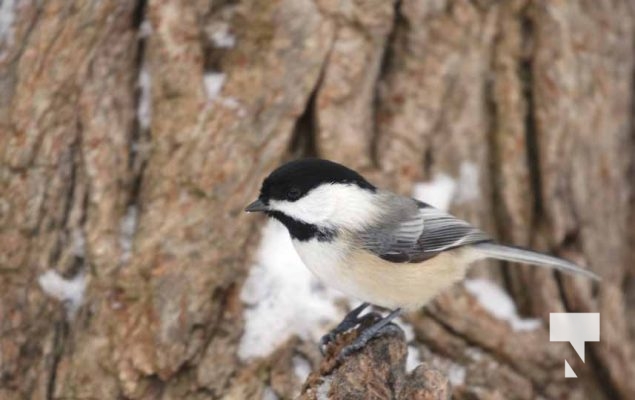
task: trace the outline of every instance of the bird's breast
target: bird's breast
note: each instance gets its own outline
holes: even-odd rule
[[[458,250],[445,252],[421,263],[392,263],[362,249],[347,246],[341,242],[321,242],[317,240],[303,241],[294,240],[294,246],[305,265],[326,285],[336,289],[349,296],[380,306],[392,309],[399,307],[410,309],[420,307],[441,291],[464,277],[469,259],[462,250]]]
[[[342,275],[345,271],[345,266],[348,262],[349,252],[342,243],[331,241],[331,242],[314,239],[307,241],[294,240],[293,241],[295,249],[306,267],[326,285],[338,289],[346,294],[350,295],[350,289],[342,279]]]

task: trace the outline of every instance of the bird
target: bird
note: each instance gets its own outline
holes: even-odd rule
[[[566,260],[524,248],[496,243],[492,237],[469,223],[419,200],[376,187],[357,172],[336,162],[317,158],[303,158],[283,164],[268,175],[262,183],[258,198],[244,209],[248,212],[261,212],[283,224],[289,232],[295,250],[304,264],[323,283],[363,302],[346,316],[340,324],[322,338],[321,344],[326,345],[339,334],[359,325],[362,320],[361,313],[371,305],[391,310],[387,316],[376,319],[361,332],[353,342],[342,349],[338,357],[344,357],[362,348],[372,339],[389,330],[394,319],[403,312],[419,309],[441,292],[464,278],[470,265],[475,261],[487,258],[548,267],[598,280],[597,275]]]

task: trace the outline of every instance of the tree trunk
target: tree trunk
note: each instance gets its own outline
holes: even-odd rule
[[[2,0],[0,10],[0,399],[168,399],[319,398],[323,394],[334,398],[581,399],[634,399],[635,393],[635,131],[634,127],[635,15],[634,0],[418,0],[333,2],[325,0],[148,1]],[[410,195],[415,182],[449,178],[456,183],[450,210],[504,241],[567,257],[603,276],[600,284],[535,268],[490,263],[479,266],[470,274],[493,279],[511,294],[523,316],[541,319],[539,328],[522,332],[488,312],[473,291],[460,285],[444,293],[426,308],[405,318],[415,331],[408,348],[418,351],[424,364],[409,374],[405,368],[406,340],[399,335],[382,338],[339,366],[321,357],[310,335],[295,335],[259,358],[238,357],[248,309],[241,291],[255,258],[264,219],[243,216],[242,209],[256,195],[263,176],[285,159],[314,155],[335,160],[361,171],[377,184]],[[567,343],[549,343],[549,312],[600,312],[601,341],[588,344],[584,364]],[[567,359],[580,378],[564,380],[563,360]]]

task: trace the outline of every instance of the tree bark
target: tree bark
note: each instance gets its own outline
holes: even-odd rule
[[[148,1],[4,0],[0,8],[0,399],[132,399],[317,398],[324,390],[331,398],[584,399],[635,399],[635,116],[635,20],[633,0],[439,0],[356,1],[300,0]],[[459,182],[450,210],[506,242],[542,250],[574,260],[603,276],[600,284],[535,268],[490,263],[477,266],[471,275],[492,278],[510,292],[523,315],[544,321],[539,329],[522,333],[492,315],[461,285],[445,293],[421,311],[407,316],[416,336],[408,345],[421,353],[424,364],[408,374],[405,369],[406,341],[398,335],[381,338],[339,366],[321,357],[313,341],[293,337],[267,357],[244,361],[237,354],[245,323],[240,293],[259,241],[262,219],[243,217],[242,208],[256,195],[262,178],[281,161],[300,156],[321,156],[356,168],[378,185],[409,195],[415,183],[447,174]],[[549,312],[600,312],[601,342],[587,344],[587,362],[582,364],[568,344],[548,342]],[[53,271],[78,288],[79,302],[43,291],[42,279]],[[306,382],[292,371],[298,356],[314,371]],[[476,173],[477,189],[461,192],[461,176]],[[562,359],[567,359],[580,378],[564,380]]]

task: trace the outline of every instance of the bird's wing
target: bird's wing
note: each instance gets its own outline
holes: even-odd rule
[[[391,262],[422,262],[444,251],[471,244],[491,241],[490,237],[483,232],[464,221],[424,203],[417,202],[417,208],[401,216],[397,222],[389,225],[370,228],[360,234],[362,247]]]

